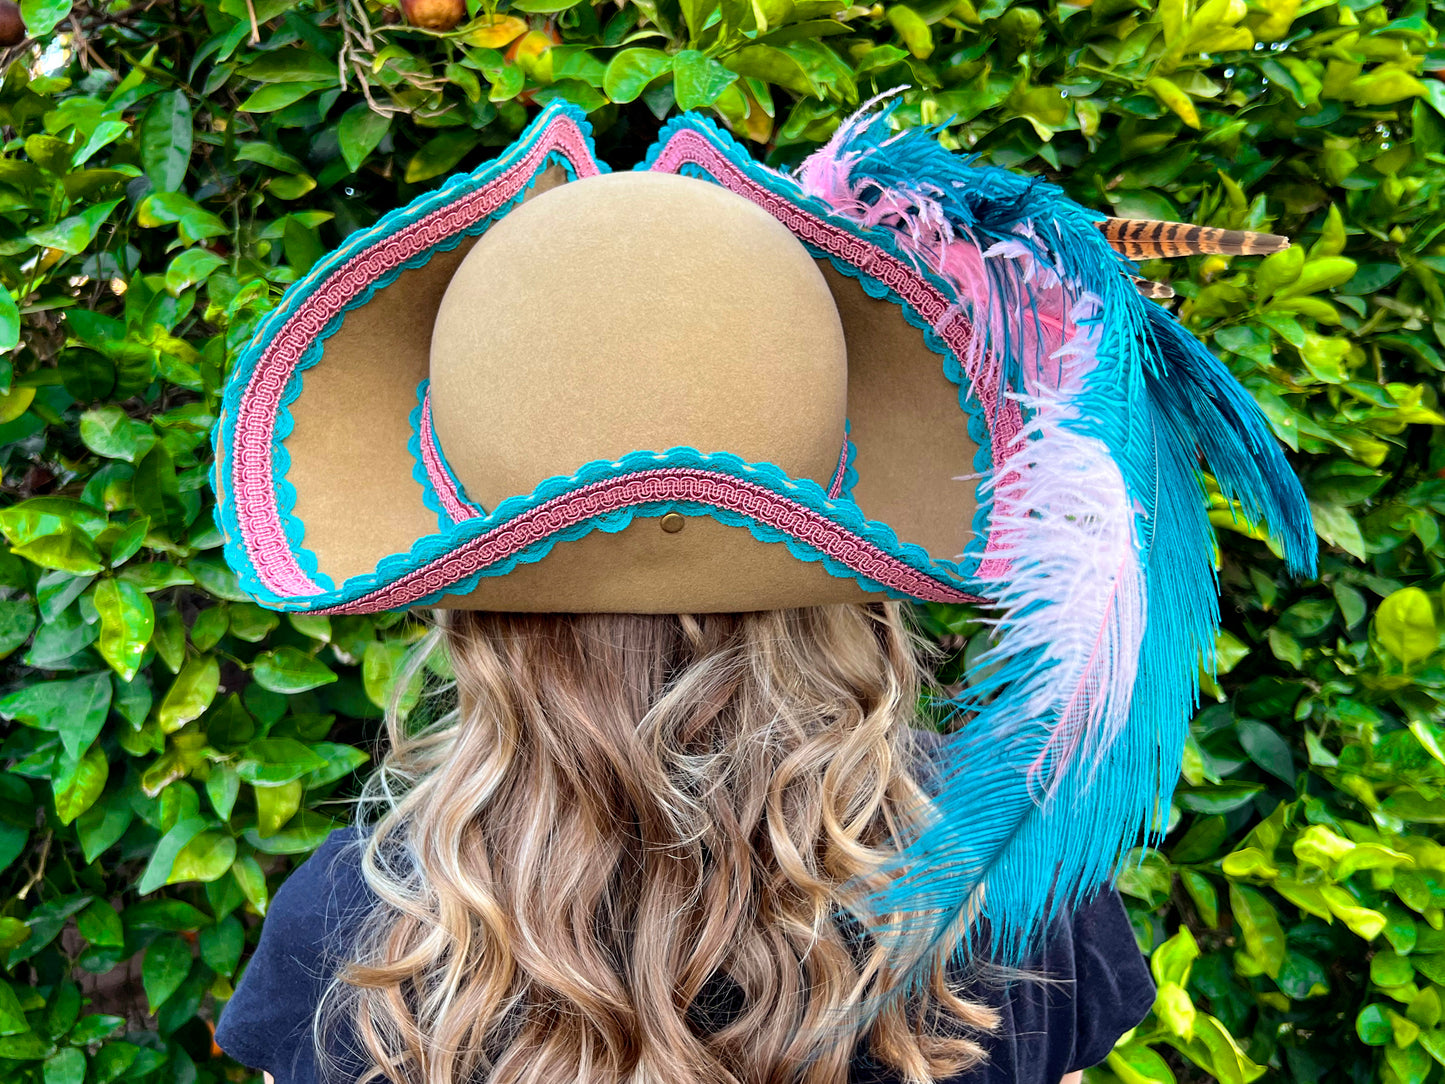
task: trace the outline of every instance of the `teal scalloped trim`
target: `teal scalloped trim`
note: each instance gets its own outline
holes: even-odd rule
[[[845,418],[845,441],[846,455],[844,465],[843,477],[839,495],[835,500],[853,500],[852,494],[858,479],[858,475],[855,465],[857,450],[851,439],[851,421]]]
[[[409,414],[410,437],[407,446],[413,460],[412,479],[420,486],[424,505],[438,516],[438,530],[444,530],[453,524],[430,481],[421,452],[421,417],[426,391],[429,386],[429,378],[424,378],[416,387],[417,403]]]
[[[676,446],[661,452],[637,451],[615,460],[591,460],[572,475],[547,478],[532,493],[506,498],[490,515],[462,522],[445,531],[419,540],[408,553],[385,556],[373,574],[348,579],[341,589],[303,599],[278,600],[284,609],[313,610],[341,606],[378,590],[543,503],[590,484],[641,470],[667,467],[702,469],[732,476],[765,487],[828,518],[855,535],[912,568],[962,591],[970,590],[959,562],[934,559],[922,546],[902,542],[887,523],[868,519],[852,500],[829,500],[824,487],[810,478],[793,479],[771,462],[750,463],[729,452],[704,453],[688,446]],[[533,563],[547,554],[556,542],[582,537],[594,530],[619,531],[637,516],[652,517],[670,511],[709,516],[731,526],[745,526],[758,541],[783,543],[798,560],[821,563],[831,575],[855,580],[865,589],[901,599],[913,597],[894,591],[778,529],[761,524],[747,516],[700,502],[662,500],[605,513],[544,538],[493,566],[474,573],[407,606],[425,606],[445,595],[461,595],[473,590],[482,577],[506,574],[519,563]]]
[[[261,581],[244,546],[233,502],[227,499],[216,451],[232,448],[239,403],[267,343],[290,316],[336,269],[367,247],[456,200],[461,195],[486,184],[517,163],[554,120],[563,115],[577,125],[591,159],[604,174],[610,168],[597,158],[585,110],[559,99],[549,104],[503,154],[473,171],[451,177],[441,186],[382,216],[370,229],[356,231],[287,290],[278,305],[263,319],[229,375],[220,419],[213,433],[212,485],[217,495],[218,523],[225,541],[224,556],[239,577],[242,588],[267,605],[285,607],[288,600],[271,592]],[[304,548],[305,525],[294,515],[295,487],[285,479],[291,462],[283,444],[295,425],[288,407],[301,392],[304,371],[319,362],[324,341],[337,331],[349,311],[361,305],[406,270],[425,264],[436,252],[452,250],[466,237],[482,233],[520,201],[550,165],[561,164],[573,180],[576,173],[564,155],[555,151],[543,159],[516,197],[479,222],[375,280],[317,336],[300,358],[281,396],[273,434],[272,459],[278,511],[287,541],[300,568],[324,593],[334,593],[335,582],[319,570],[316,555]]]
[[[778,530],[759,523],[747,516],[700,502],[672,501],[633,506],[618,510],[554,533],[493,566],[465,577],[455,584],[410,603],[406,608],[430,606],[447,596],[462,596],[474,591],[482,578],[508,574],[520,564],[532,564],[545,558],[557,543],[582,538],[596,530],[615,533],[629,526],[636,517],[653,518],[672,512],[695,516],[706,515],[727,525],[745,527],[757,541],[784,544],[795,558],[810,563],[820,563],[833,577],[854,579],[864,591],[881,593],[892,599],[911,601],[913,596],[889,587],[858,573],[842,563]],[[316,609],[325,607],[309,605],[305,609]],[[288,603],[288,608],[302,608]],[[333,601],[325,606],[339,605]]]
[[[994,465],[991,436],[983,410],[955,354],[929,324],[895,291],[851,264],[803,241],[814,258],[826,258],[838,272],[858,281],[868,296],[896,304],[909,324],[922,332],[926,345],[943,359],[945,377],[958,388],[958,399],[965,416],[969,436],[978,446],[973,466],[980,479],[975,489],[977,503],[970,537],[960,561],[972,579],[986,549],[992,505],[989,477]],[[833,210],[828,204],[804,192],[792,177],[759,163],[731,135],[706,117],[686,112],[673,117],[663,126],[644,159],[633,168],[638,171],[650,170],[671,137],[682,128],[691,128],[709,139],[729,161],[752,180],[831,225],[839,227],[898,258],[946,296],[954,296],[947,282],[926,268],[919,268],[914,260],[898,246],[889,230],[865,227]],[[700,166],[689,164],[682,173],[718,184],[718,180]]]
[[[421,487],[423,502],[428,508],[437,514],[439,530],[446,530],[458,521],[453,520],[432,483],[422,453],[421,417],[429,384],[429,377],[419,382],[416,390],[417,404],[410,413],[409,420],[412,435],[408,442],[408,450],[413,458],[412,478]],[[477,514],[485,515],[484,509],[465,495],[466,491],[445,457],[439,445],[434,441],[434,451],[441,467],[446,473],[460,499],[477,510]]]

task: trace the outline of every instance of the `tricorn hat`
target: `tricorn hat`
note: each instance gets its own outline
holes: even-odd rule
[[[582,112],[554,103],[502,155],[358,231],[290,287],[234,365],[215,432],[215,485],[226,553],[245,590],[275,609],[354,614],[424,605],[540,612],[720,612],[884,599],[986,603],[995,636],[956,707],[970,719],[946,744],[937,824],[912,843],[878,910],[922,914],[938,935],[960,918],[986,917],[997,949],[1013,952],[1054,912],[1107,878],[1139,834],[1159,828],[1178,769],[1200,662],[1210,663],[1218,621],[1214,545],[1200,467],[1205,465],[1240,516],[1265,522],[1291,567],[1311,570],[1315,538],[1305,498],[1256,405],[1218,360],[1138,284],[1132,259],[1202,251],[1267,252],[1283,239],[1185,225],[1112,221],[1069,200],[1056,186],[949,154],[928,129],[891,130],[889,110],[861,111],[791,174],[765,167],[707,119],[686,113],[668,123],[642,165],[616,174],[596,160]]]

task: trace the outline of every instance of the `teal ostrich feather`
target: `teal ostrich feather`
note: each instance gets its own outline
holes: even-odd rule
[[[1071,200],[1056,185],[972,162],[941,147],[934,128],[890,129],[890,108],[868,113],[866,106],[794,174],[804,191],[867,228],[891,231],[904,250],[951,286],[974,328],[974,350],[962,363],[976,386],[990,384],[995,402],[1018,401],[1026,428],[1012,444],[994,449],[990,537],[1003,560],[980,578],[979,592],[993,600],[994,639],[952,707],[958,726],[943,744],[932,820],[887,869],[894,879],[865,898],[873,932],[906,937],[919,955],[905,988],[923,984],[929,961],[944,944],[959,957],[983,951],[1003,963],[1019,963],[1059,910],[1074,908],[1117,875],[1132,846],[1159,838],[1177,778],[1190,717],[1197,706],[1199,666],[1211,668],[1219,620],[1213,534],[1201,472],[1206,468],[1246,518],[1266,524],[1292,572],[1313,573],[1316,541],[1305,495],[1258,407],[1218,359],[1168,311],[1139,295],[1131,279],[1138,269],[1112,249],[1096,224],[1106,217]]]

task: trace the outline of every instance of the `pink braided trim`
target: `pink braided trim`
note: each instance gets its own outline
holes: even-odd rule
[[[457,523],[484,514],[481,509],[464,499],[458,490],[451,473],[445,465],[431,423],[431,390],[429,385],[423,396],[420,421],[420,442],[423,464],[430,483],[453,522]],[[838,462],[827,493],[828,499],[835,499],[841,494],[845,479],[848,456],[848,438],[845,432]]]
[[[239,404],[232,452],[233,488],[242,539],[254,568],[266,588],[282,597],[302,597],[323,592],[299,566],[283,528],[276,500],[272,463],[274,428],[281,397],[306,348],[367,286],[415,256],[432,249],[498,210],[519,193],[551,152],[564,153],[580,178],[600,172],[577,125],[560,115],[546,126],[522,160],[483,186],[365,248],[330,274],[273,336],[257,364]]]
[[[845,478],[848,454],[848,438],[845,434],[838,464],[827,494],[830,500],[836,499],[842,491]]]
[[[481,510],[463,498],[459,492],[451,473],[444,465],[437,444],[431,420],[430,395],[430,386],[427,387],[421,408],[420,427],[420,445],[424,468],[434,491],[455,524],[482,514]]]
[[[692,468],[662,468],[632,472],[586,485],[545,502],[389,584],[350,602],[309,611],[326,614],[364,613],[406,607],[567,528],[618,509],[656,501],[698,501],[748,516],[756,521],[782,531],[847,566],[852,571],[915,598],[944,602],[977,602],[978,597],[955,589],[887,554],[826,517],[759,484],[711,471]]]
[[[675,174],[688,164],[701,166],[723,186],[762,207],[798,237],[886,284],[924,318],[960,360],[967,357],[972,330],[966,316],[940,292],[905,262],[840,227],[824,221],[747,176],[713,143],[696,129],[683,128],[674,133],[655,158],[651,170]],[[1017,404],[1010,399],[998,404],[998,387],[969,373],[972,389],[981,404],[994,447],[1009,447],[1023,425]],[[1005,541],[991,534],[979,572],[980,576],[999,576],[1007,573],[1008,560],[988,555],[1002,548]]]

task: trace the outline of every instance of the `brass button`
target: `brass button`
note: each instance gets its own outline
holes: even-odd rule
[[[668,513],[661,517],[660,524],[662,530],[668,533],[677,533],[684,529],[686,522],[685,517],[675,512]]]

